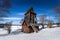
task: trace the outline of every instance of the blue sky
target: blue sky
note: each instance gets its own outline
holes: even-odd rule
[[[53,16],[54,14],[53,15],[52,10],[56,5],[60,4],[60,0],[10,0],[12,5],[10,11],[11,11],[11,15],[8,16],[12,17],[23,17],[24,13],[27,12],[28,9],[32,6],[33,6],[34,10],[37,14],[37,15],[40,14],[47,14],[49,16]],[[23,15],[22,16],[22,14],[23,14]],[[20,15],[21,16],[19,16],[19,15]]]
[[[56,15],[52,12],[55,6],[59,4],[60,4],[60,0],[10,0],[11,5],[12,5],[10,9],[10,13],[11,12],[8,16],[8,17],[17,18],[23,18],[24,16],[24,15],[31,6],[33,6],[35,13],[36,11],[37,16],[39,16],[41,14],[46,14],[48,16],[52,16]]]

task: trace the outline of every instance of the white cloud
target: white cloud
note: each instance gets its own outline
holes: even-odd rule
[[[37,14],[37,16],[43,15],[42,12],[41,14]]]
[[[22,16],[26,13],[25,12],[22,12],[18,13],[18,15]]]
[[[5,19],[5,21],[1,21],[0,23],[4,23],[12,21],[12,24],[20,24],[20,22],[22,18],[12,17],[6,17],[2,19]]]
[[[21,20],[23,18],[13,17],[5,17],[2,19],[11,20]]]

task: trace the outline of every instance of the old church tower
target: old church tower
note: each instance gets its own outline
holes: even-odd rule
[[[37,22],[36,14],[33,9],[32,6],[25,14],[24,20],[22,24],[22,31],[26,33],[30,33],[36,31],[36,33],[39,29],[39,25],[38,27]]]

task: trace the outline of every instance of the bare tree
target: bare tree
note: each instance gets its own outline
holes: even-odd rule
[[[42,15],[40,15],[40,22],[42,26],[43,30],[44,29],[44,25],[46,20],[46,15],[44,14]]]
[[[9,35],[11,31],[12,21],[10,22],[6,22],[4,26],[4,29],[8,31],[8,33]]]
[[[21,19],[20,22],[21,27],[22,26],[24,19]],[[21,32],[23,32],[23,29],[21,29]]]
[[[21,26],[22,24],[24,20],[25,19],[21,19],[20,22]]]
[[[50,28],[52,28],[53,22],[52,20],[48,20],[48,25],[46,25]]]

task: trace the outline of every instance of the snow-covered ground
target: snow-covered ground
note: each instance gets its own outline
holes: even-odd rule
[[[7,34],[6,30],[2,29],[0,29],[0,40],[60,40],[60,27],[52,28],[48,28],[40,30],[38,33],[33,32],[35,33],[23,33],[19,30],[17,30],[21,27],[17,26],[17,27],[14,26],[13,25],[11,34]]]

